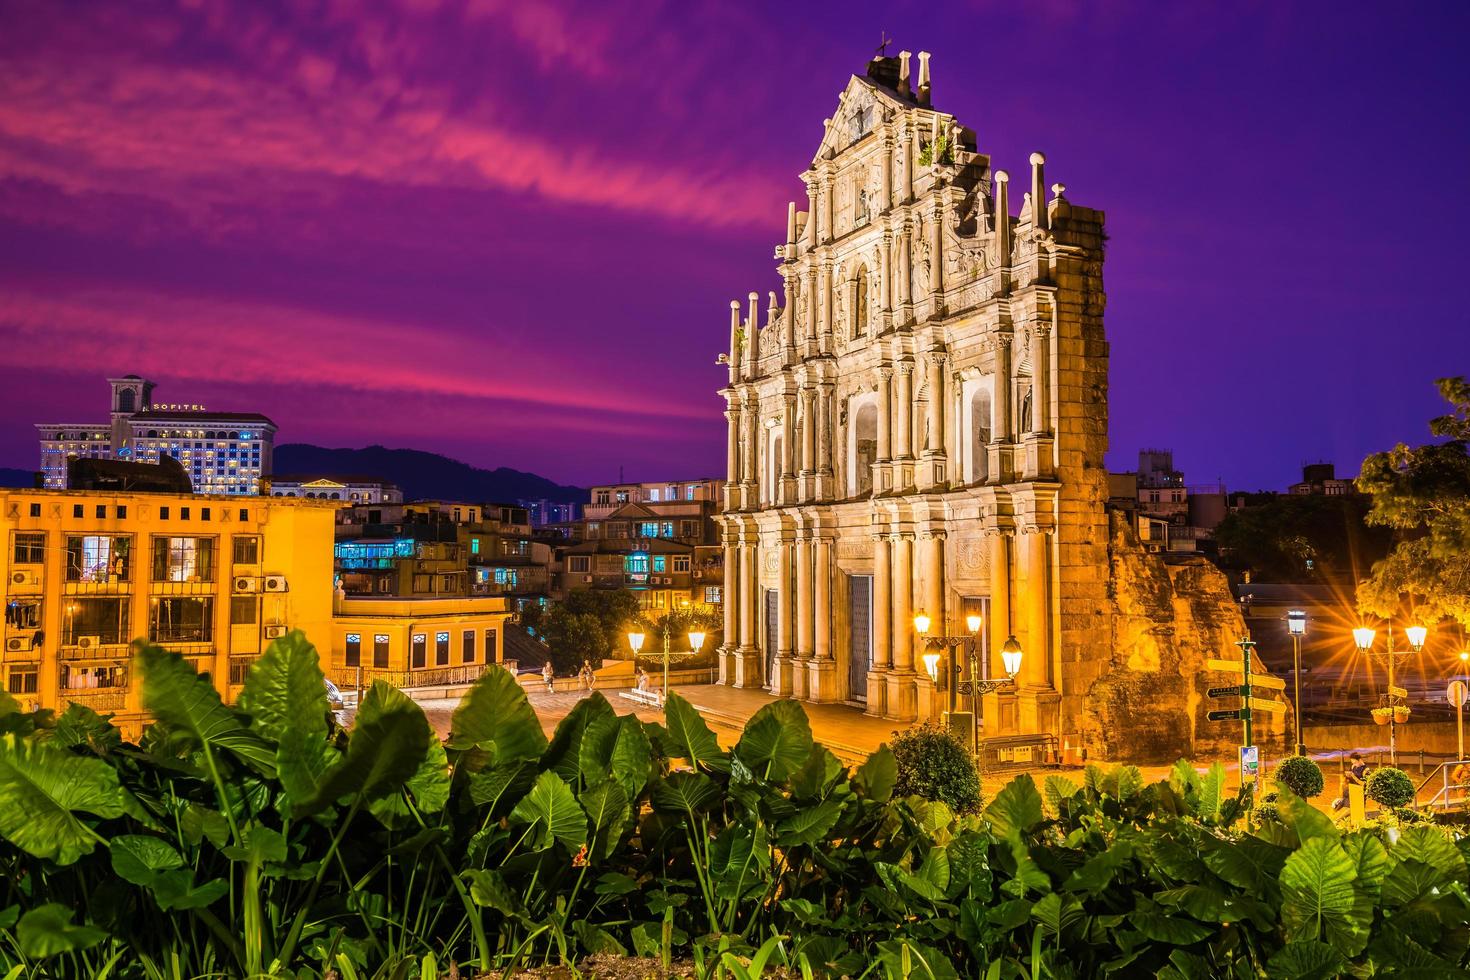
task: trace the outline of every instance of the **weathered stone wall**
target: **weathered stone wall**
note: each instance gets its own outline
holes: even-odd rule
[[[1239,641],[1246,627],[1223,574],[1202,556],[1170,564],[1143,549],[1124,514],[1113,514],[1110,523],[1109,558],[1113,612],[1111,663],[1091,687],[1081,735],[1090,758],[1162,763],[1179,759],[1234,759],[1242,734],[1240,722],[1211,722],[1205,717],[1209,710],[1238,707],[1236,699],[1212,700],[1206,697],[1207,688],[1238,684],[1241,676],[1204,669],[1209,658],[1240,660]],[[1254,738],[1265,757],[1277,756],[1287,747],[1290,712],[1255,715]],[[1258,658],[1253,659],[1253,673],[1268,673]],[[1278,692],[1258,692],[1258,696],[1282,701]]]

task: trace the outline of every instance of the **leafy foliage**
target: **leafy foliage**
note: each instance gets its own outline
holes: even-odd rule
[[[1470,450],[1470,383],[1462,376],[1438,380],[1439,392],[1450,405],[1450,412],[1430,421],[1431,434],[1444,440],[1412,448],[1403,444],[1365,459],[1357,484],[1359,490],[1372,496],[1372,506],[1367,516],[1368,523],[1395,531],[1398,539],[1391,553],[1373,566],[1372,577],[1358,587],[1358,605],[1366,612],[1385,617],[1396,615],[1406,597],[1414,597],[1417,614],[1430,620],[1449,616],[1470,627]]]
[[[1316,762],[1306,756],[1292,756],[1283,760],[1276,770],[1275,776],[1298,796],[1304,799],[1309,799],[1320,795],[1324,788],[1324,778],[1321,769]]]
[[[895,792],[899,796],[918,796],[924,799],[942,801],[956,811],[967,812],[978,809],[981,803],[980,782],[977,766],[967,747],[949,730],[927,724],[897,734],[889,745],[899,768]]]
[[[528,964],[572,964],[594,953],[693,958],[702,975],[757,976],[778,966],[813,976],[1056,978],[1104,976],[1214,977],[1461,976],[1470,964],[1470,844],[1427,824],[1344,832],[1279,779],[1276,819],[1248,825],[1245,797],[1228,791],[1225,770],[1177,764],[1164,782],[1147,785],[1138,769],[1088,767],[1080,778],[1016,776],[985,808],[905,792],[903,754],[934,735],[900,737],[851,770],[815,741],[803,709],[788,700],[767,705],[727,750],[686,700],[671,696],[665,726],[618,715],[600,694],[584,699],[547,740],[517,683],[500,669],[485,674],[456,710],[447,744],[433,737],[418,705],[386,685],[368,692],[351,732],[337,730],[319,704],[316,651],[298,634],[273,647],[252,670],[238,710],[210,697],[184,662],[144,650],[146,698],[168,712],[138,745],[126,745],[105,718],[0,709],[8,727],[0,755],[0,977],[105,976],[127,980],[195,976],[414,978],[512,975]]]
[[[1382,767],[1370,773],[1366,785],[1366,794],[1368,798],[1391,810],[1406,806],[1414,800],[1415,794],[1414,786],[1409,776],[1401,770],[1393,767]]]

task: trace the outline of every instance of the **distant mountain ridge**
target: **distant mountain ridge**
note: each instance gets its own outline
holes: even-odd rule
[[[510,503],[522,499],[547,499],[557,502],[584,503],[588,495],[585,488],[559,484],[538,475],[503,467],[487,471],[439,454],[410,449],[393,449],[376,444],[362,449],[329,448],[306,444],[282,444],[274,448],[274,472],[283,475],[351,475],[376,477],[393,483],[402,489],[405,499],[436,499]]]

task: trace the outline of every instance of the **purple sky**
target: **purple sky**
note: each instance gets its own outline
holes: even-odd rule
[[[888,32],[898,48],[933,51],[934,101],[974,129],[996,165],[1020,172],[1035,148],[1074,202],[1107,210],[1113,467],[1130,467],[1140,446],[1171,447],[1191,483],[1284,487],[1307,459],[1328,458],[1351,474],[1367,451],[1426,437],[1436,375],[1470,371],[1464,283],[1470,222],[1469,4],[1221,4],[1135,3],[873,4],[729,3],[522,0],[69,4],[0,0],[0,465],[36,466],[33,422],[102,419],[107,374],[140,373],[160,382],[159,399],[270,413],[286,441],[415,447],[576,481],[719,474],[725,454],[716,356],[727,343],[729,299],[779,287],[770,253],[838,93]]]

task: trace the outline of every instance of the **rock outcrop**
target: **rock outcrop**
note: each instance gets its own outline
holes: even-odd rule
[[[1089,689],[1087,722],[1092,728],[1081,733],[1090,757],[1141,763],[1167,763],[1179,759],[1233,758],[1242,736],[1240,722],[1207,720],[1207,711],[1239,706],[1238,699],[1212,700],[1205,695],[1208,688],[1239,684],[1241,675],[1208,670],[1205,662],[1212,658],[1240,661],[1239,641],[1247,630],[1224,575],[1203,556],[1177,556],[1168,561],[1144,550],[1124,514],[1111,514],[1109,551],[1113,621],[1112,664]],[[1288,713],[1256,713],[1254,739],[1264,756],[1279,755],[1286,746],[1291,717]],[[1254,673],[1268,673],[1257,656],[1251,665]],[[1277,692],[1261,692],[1259,696],[1282,700]]]

